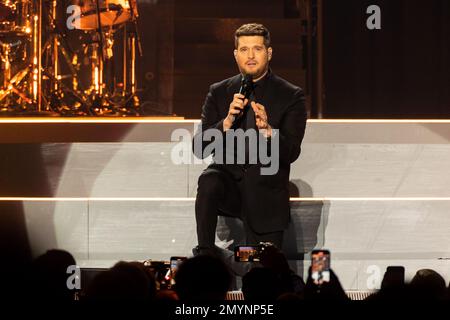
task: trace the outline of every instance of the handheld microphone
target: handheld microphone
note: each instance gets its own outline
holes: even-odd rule
[[[241,84],[241,86],[239,90],[239,94],[241,94],[245,96],[243,100],[248,99],[253,91],[254,90],[253,83],[253,78],[251,75],[247,74],[246,75],[242,77]],[[243,111],[245,110],[241,110],[235,117],[234,121],[238,120],[242,116],[244,112]]]
[[[244,95],[245,96],[244,100],[246,98],[248,99],[250,95],[253,90],[253,78],[251,75],[247,74],[243,77],[242,76],[240,91],[239,89],[239,93]]]

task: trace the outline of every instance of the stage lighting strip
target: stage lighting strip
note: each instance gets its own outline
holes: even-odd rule
[[[81,201],[161,201],[169,201],[190,202],[195,201],[195,197],[0,197],[0,201],[74,201],[72,202]],[[321,201],[319,202],[328,201],[450,201],[450,197],[322,197],[324,198],[316,197],[309,198],[307,197],[303,198],[297,197],[291,197],[290,202],[309,201]]]
[[[197,119],[181,120],[183,119],[168,119],[134,118],[125,117],[123,118],[97,118],[99,117],[91,118],[55,118],[57,119],[49,118],[0,118],[0,123],[187,123],[191,123],[193,124],[201,121]],[[450,119],[308,119],[308,122],[315,123],[450,123]]]

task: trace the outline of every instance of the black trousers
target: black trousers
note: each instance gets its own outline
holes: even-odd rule
[[[270,233],[255,233],[247,223],[245,217],[245,197],[243,194],[243,185],[245,177],[242,179],[236,179],[228,172],[222,169],[209,167],[199,176],[195,210],[197,229],[198,244],[200,248],[210,248],[214,247],[217,219],[218,215],[238,218],[243,221],[246,234],[247,244],[257,244],[260,242],[271,242],[281,249],[283,237],[283,231],[279,231]]]

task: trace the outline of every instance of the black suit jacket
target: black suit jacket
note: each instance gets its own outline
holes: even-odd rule
[[[268,121],[272,128],[279,130],[279,171],[273,175],[260,175],[261,164],[247,166],[213,163],[209,166],[226,171],[232,175],[235,180],[240,180],[243,184],[243,216],[250,227],[257,233],[263,233],[279,231],[286,228],[290,218],[289,193],[289,180],[290,164],[299,157],[301,150],[301,143],[304,135],[307,118],[304,103],[303,90],[270,72],[267,77],[263,95],[256,101],[265,107],[268,117]],[[241,74],[211,85],[202,110],[200,130],[195,134],[194,139],[201,139],[204,131],[211,128],[215,128],[223,131],[223,121],[227,116],[230,103],[233,99],[233,95],[238,92],[241,84]],[[206,158],[210,154],[203,154],[203,150],[210,142],[202,141],[202,150],[193,150],[198,158]]]

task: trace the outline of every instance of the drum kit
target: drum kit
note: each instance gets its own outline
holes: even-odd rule
[[[136,59],[138,54],[142,55],[137,22],[138,12],[136,0],[80,0],[76,1],[36,0],[0,0],[0,58],[2,71],[0,75],[0,115],[112,116],[141,115],[136,79]],[[122,70],[118,70],[116,61],[120,57]],[[122,41],[117,41],[117,36],[122,36]]]

